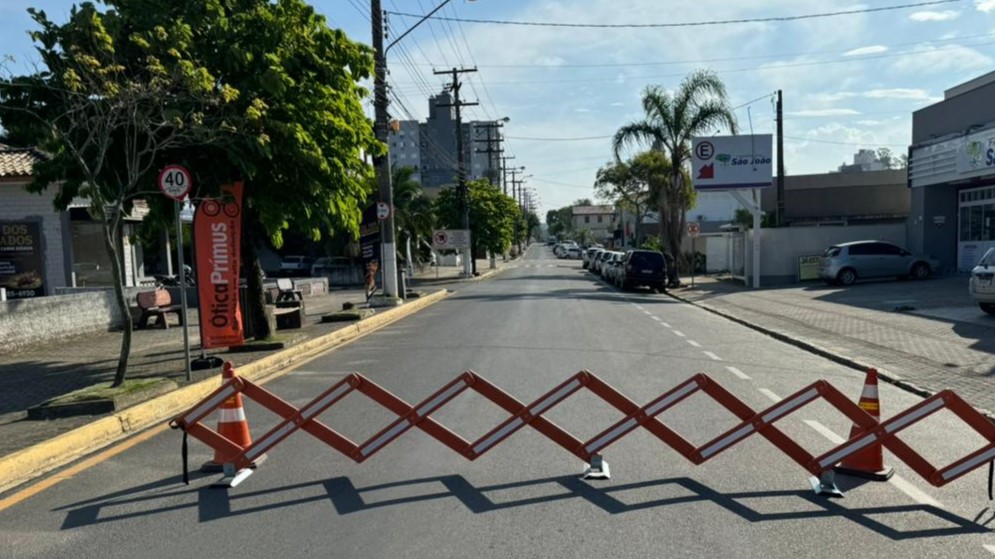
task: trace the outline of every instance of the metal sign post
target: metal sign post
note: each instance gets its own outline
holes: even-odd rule
[[[688,223],[688,232],[691,239],[691,260],[690,264],[691,270],[691,288],[695,286],[694,279],[695,281],[695,267],[696,257],[695,240],[700,232],[700,225],[696,222]]]
[[[189,329],[187,317],[188,312],[187,290],[187,282],[183,252],[182,225],[180,217],[180,206],[192,187],[192,181],[189,171],[179,165],[169,165],[161,171],[158,182],[160,190],[167,196],[174,200],[174,214],[176,222],[176,239],[180,292],[184,346],[185,378],[187,382],[192,381]]]

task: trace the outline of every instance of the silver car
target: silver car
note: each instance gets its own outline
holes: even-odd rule
[[[824,251],[820,264],[818,274],[826,283],[833,284],[850,285],[859,279],[894,277],[902,279],[911,277],[919,280],[928,278],[939,265],[938,261],[924,254],[914,254],[894,244],[881,241],[854,241],[831,246]]]
[[[973,269],[969,282],[969,292],[974,300],[978,303],[981,309],[988,314],[995,314],[995,286],[993,286],[993,276],[995,276],[995,248],[989,248],[984,255]]]

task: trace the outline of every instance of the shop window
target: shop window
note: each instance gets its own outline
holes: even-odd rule
[[[983,206],[976,205],[968,208],[970,216],[970,224],[967,241],[978,241],[982,240],[983,213]]]
[[[969,241],[970,219],[969,207],[961,207],[959,211],[959,241]]]
[[[984,208],[982,226],[982,240],[989,241],[995,240],[995,204],[987,204],[982,207]]]

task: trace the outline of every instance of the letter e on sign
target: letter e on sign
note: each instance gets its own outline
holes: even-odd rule
[[[158,179],[158,184],[160,189],[166,196],[178,201],[182,201],[188,194],[192,186],[192,180],[189,171],[183,167],[178,165],[167,165],[160,173]]]

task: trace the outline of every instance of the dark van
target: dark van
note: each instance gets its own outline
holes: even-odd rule
[[[618,277],[620,287],[625,290],[640,286],[645,286],[662,292],[666,292],[667,278],[667,267],[664,256],[661,252],[649,250],[630,250],[624,255]]]

